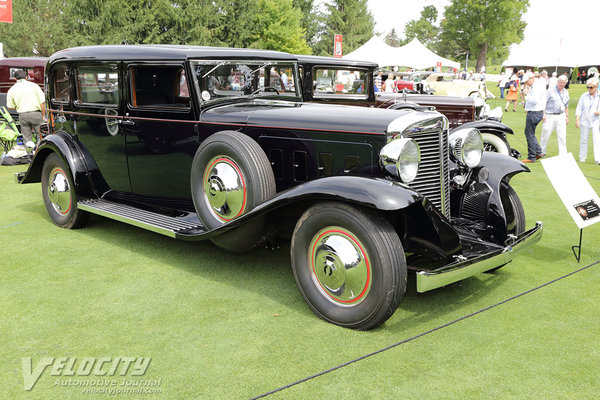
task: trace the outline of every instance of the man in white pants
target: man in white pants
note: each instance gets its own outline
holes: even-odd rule
[[[592,130],[592,135],[595,163],[600,164],[600,128],[599,124],[600,108],[600,96],[598,93],[598,86],[599,82],[598,78],[594,77],[587,80],[587,92],[582,95],[578,103],[576,111],[576,127],[581,129],[579,160],[581,162],[585,162],[587,157],[589,131]]]
[[[569,94],[565,87],[567,80],[566,76],[562,75],[558,79],[556,85],[550,85],[547,91],[547,100],[546,107],[544,111],[543,122],[543,126],[541,136],[541,147],[543,155],[545,155],[549,139],[553,131],[556,129],[559,155],[567,154],[566,137],[566,126],[568,123],[568,116]]]

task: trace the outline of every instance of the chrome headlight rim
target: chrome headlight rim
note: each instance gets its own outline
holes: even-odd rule
[[[383,147],[380,153],[380,163],[383,169],[391,175],[400,179],[402,183],[409,184],[414,181],[418,174],[420,159],[420,149],[418,144],[413,138],[399,138],[392,141]]]
[[[480,164],[483,152],[483,141],[480,132],[474,128],[468,129],[460,129],[451,133],[449,139],[449,144],[451,148],[451,152],[458,163],[469,168],[473,168]]]

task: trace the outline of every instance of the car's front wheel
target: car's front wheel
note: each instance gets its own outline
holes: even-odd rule
[[[311,309],[322,319],[344,327],[361,330],[374,328],[386,321],[396,310],[406,290],[407,266],[402,244],[396,232],[388,221],[374,211],[355,207],[342,203],[322,203],[309,208],[298,221],[293,234],[291,248],[292,269],[300,292]]]
[[[78,228],[84,226],[87,222],[89,218],[89,213],[78,209],[77,206],[76,194],[70,172],[61,158],[56,153],[52,153],[45,159],[42,171],[42,193],[46,209],[50,217],[56,225],[65,228]]]

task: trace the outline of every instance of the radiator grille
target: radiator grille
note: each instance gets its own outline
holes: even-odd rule
[[[445,215],[450,217],[450,196],[449,173],[449,159],[448,136],[446,132],[442,130],[435,130],[435,131],[412,133],[407,136],[416,141],[420,147],[421,157],[421,161],[417,177],[409,186],[421,193]]]

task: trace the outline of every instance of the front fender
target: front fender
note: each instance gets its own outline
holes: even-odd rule
[[[501,190],[502,186],[508,184],[513,176],[522,172],[530,172],[529,168],[520,161],[508,156],[490,152],[484,152],[479,166],[473,169],[468,183],[461,189],[456,189],[453,195],[453,201],[459,208],[460,216],[480,221],[492,226],[500,237],[506,236],[508,216],[512,218],[512,210],[505,210],[504,204],[509,204],[506,197],[506,191]]]
[[[405,245],[405,250],[427,254],[434,258],[444,258],[460,249],[460,239],[447,219],[425,198],[417,192],[399,183],[379,178],[356,176],[331,176],[307,182],[278,194],[273,198],[259,205],[243,216],[205,234],[217,242],[236,242],[249,239],[248,235],[257,235],[250,240],[256,243],[264,242],[274,237],[290,235],[296,223],[305,210],[315,204],[322,202],[343,202],[349,204],[378,210],[388,219]],[[253,226],[253,221],[262,220],[266,221],[260,234],[250,232],[244,227]]]
[[[482,132],[486,132],[493,133],[497,135],[508,134],[514,135],[514,131],[507,125],[497,121],[487,119],[483,119],[465,123],[457,127],[453,128],[450,132],[451,133],[455,130],[459,129],[470,128],[475,128]]]

